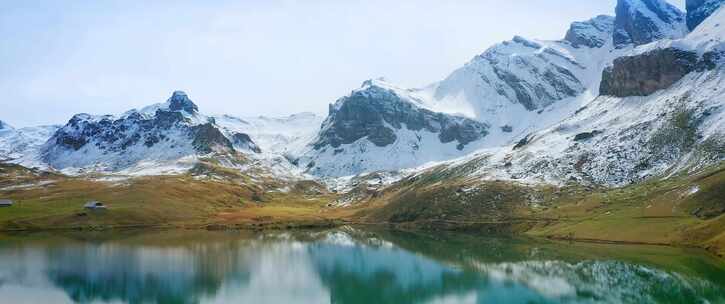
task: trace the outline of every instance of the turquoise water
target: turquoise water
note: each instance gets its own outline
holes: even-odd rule
[[[326,231],[252,233],[248,232],[163,231],[57,235],[16,235],[0,237],[0,303],[383,303],[725,303],[725,264],[701,253],[663,247],[642,247],[549,242],[527,239],[493,238],[470,234],[442,233],[437,234],[362,230],[346,228]]]

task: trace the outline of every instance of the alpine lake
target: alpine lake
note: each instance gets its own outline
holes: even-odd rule
[[[0,235],[0,303],[417,303],[725,303],[725,263],[698,250],[668,247],[559,242],[537,239],[483,236],[479,234],[448,232],[417,232],[364,228],[343,227],[327,230],[249,231],[161,230],[157,231],[139,230],[104,232],[56,232],[8,234]]]

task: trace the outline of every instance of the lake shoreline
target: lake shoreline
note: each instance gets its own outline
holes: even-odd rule
[[[372,227],[391,230],[409,232],[419,231],[426,232],[437,232],[486,233],[481,236],[508,236],[513,237],[520,236],[549,241],[612,245],[637,246],[655,246],[685,249],[694,249],[705,252],[710,256],[721,261],[725,262],[725,256],[715,248],[694,244],[658,242],[652,242],[644,240],[635,241],[611,239],[583,238],[564,235],[535,233],[535,224],[543,224],[548,225],[558,220],[546,219],[539,220],[533,219],[523,219],[507,221],[467,222],[440,220],[429,220],[414,222],[367,222],[339,219],[326,219],[313,221],[279,221],[248,223],[234,223],[186,224],[146,224],[124,225],[93,225],[69,227],[26,227],[11,229],[4,227],[0,228],[0,234],[56,232],[107,232],[137,230],[148,231],[252,231],[260,232],[269,231],[304,231],[322,229],[333,229],[347,226],[354,227]]]

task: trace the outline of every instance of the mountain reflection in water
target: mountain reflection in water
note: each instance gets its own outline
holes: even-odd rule
[[[446,233],[438,234],[373,231],[344,228],[325,231],[255,233],[190,231],[132,232],[91,235],[86,234],[42,236],[30,235],[1,237],[0,242],[0,297],[3,303],[372,303],[725,303],[725,270],[721,263],[699,253],[670,248],[554,243],[528,239],[488,238],[479,235]]]

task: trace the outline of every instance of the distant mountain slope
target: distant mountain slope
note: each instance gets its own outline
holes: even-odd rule
[[[0,122],[0,160],[9,160],[15,162],[20,162],[30,167],[36,167],[34,166],[44,167],[42,163],[38,158],[38,151],[48,138],[52,136],[60,126],[47,126],[29,127],[17,129],[1,121]]]
[[[557,122],[573,113],[597,94],[602,70],[624,51],[613,49],[611,41],[613,18],[602,16],[585,22],[573,24],[567,35],[567,41],[533,41],[518,37],[492,47],[443,80],[424,90],[428,94],[427,104],[434,110],[449,113],[460,113],[492,126],[491,135],[487,146],[492,147],[506,144],[514,139]]]
[[[229,115],[225,115],[213,116],[217,124],[226,132],[232,132],[248,134],[264,153],[289,154],[297,154],[303,149],[305,145],[311,141],[319,130],[324,117],[313,113],[299,113],[284,117],[268,117],[264,116],[250,117],[236,117]]]
[[[653,177],[660,177],[684,171],[698,170],[725,160],[725,93],[722,89],[725,78],[725,66],[723,62],[725,51],[725,31],[721,26],[725,21],[725,10],[719,10],[683,39],[659,41],[636,49],[627,56],[615,60],[612,66],[603,73],[602,95],[561,122],[547,129],[527,135],[515,145],[500,149],[487,150],[447,164],[448,170],[456,171],[465,167],[468,175],[486,178],[519,180],[531,182],[562,183],[570,182],[616,186],[629,184]],[[478,168],[472,172],[471,167]]]

